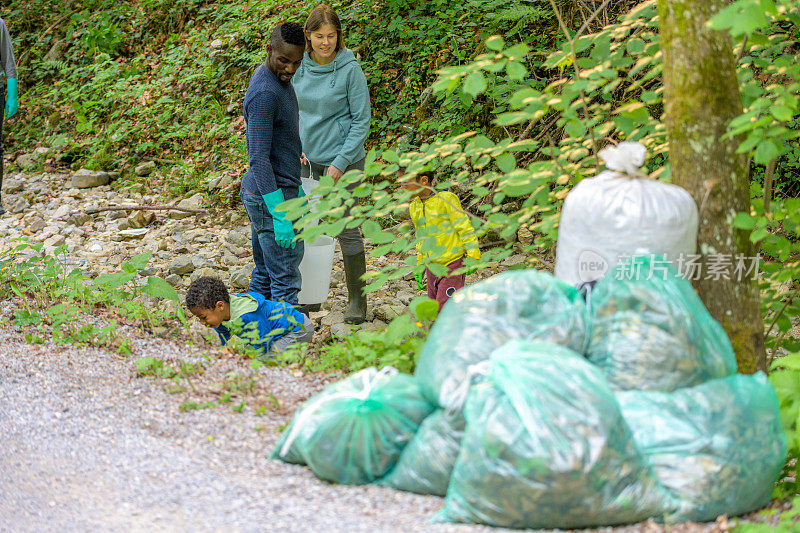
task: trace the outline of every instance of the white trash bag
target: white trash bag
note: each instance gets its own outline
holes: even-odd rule
[[[695,254],[698,226],[698,211],[692,196],[681,187],[651,179],[639,171],[645,160],[646,148],[638,142],[622,142],[617,146],[606,147],[598,153],[608,169],[595,177],[582,180],[566,197],[562,211],[556,252],[555,277],[574,285],[599,280],[627,256],[641,254],[660,254],[677,266],[678,257]]]

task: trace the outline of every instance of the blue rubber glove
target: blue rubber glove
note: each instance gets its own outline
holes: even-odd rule
[[[7,84],[7,93],[5,107],[6,119],[11,117],[18,111],[18,80],[15,78],[10,78],[6,80]]]
[[[295,248],[296,244],[294,240],[295,235],[292,226],[292,222],[285,220],[285,212],[280,212],[275,208],[280,204],[285,201],[282,189],[277,189],[271,193],[262,196],[269,212],[272,215],[275,239],[278,245],[284,248]]]

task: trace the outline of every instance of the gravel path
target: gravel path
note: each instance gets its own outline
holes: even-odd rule
[[[257,416],[248,408],[239,414],[226,407],[180,412],[179,407],[185,397],[165,393],[163,381],[135,376],[133,358],[121,359],[101,349],[26,344],[18,331],[0,330],[0,510],[0,530],[5,531],[434,531],[489,531],[485,527],[430,525],[427,520],[442,506],[442,500],[376,487],[356,487],[325,484],[304,468],[266,460],[266,455],[278,436],[277,428],[286,422],[292,409]],[[271,387],[276,398],[295,404],[320,389],[322,381],[294,376],[289,369],[263,368],[259,370],[259,386]],[[196,350],[159,339],[136,340],[137,356],[148,355],[196,360]]]

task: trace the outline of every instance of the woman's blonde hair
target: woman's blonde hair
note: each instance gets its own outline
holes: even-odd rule
[[[306,52],[312,53],[312,46],[309,38],[309,34],[317,30],[324,24],[330,24],[337,30],[337,42],[335,50],[337,52],[345,47],[341,23],[334,10],[328,4],[320,4],[311,11],[304,25],[304,31],[306,43]]]

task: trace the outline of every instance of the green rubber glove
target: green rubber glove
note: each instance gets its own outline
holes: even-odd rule
[[[420,269],[417,269],[414,274],[414,277],[417,282],[418,290],[423,291],[426,287],[426,273],[424,268]]]
[[[18,80],[15,78],[10,78],[6,80],[7,84],[7,91],[5,107],[5,113],[7,118],[11,117],[18,111]]]
[[[262,196],[269,212],[272,215],[275,239],[278,245],[284,248],[290,248],[294,249],[296,245],[294,241],[295,234],[292,228],[292,223],[286,220],[284,212],[277,211],[277,206],[285,201],[282,189],[278,189],[268,194]]]

